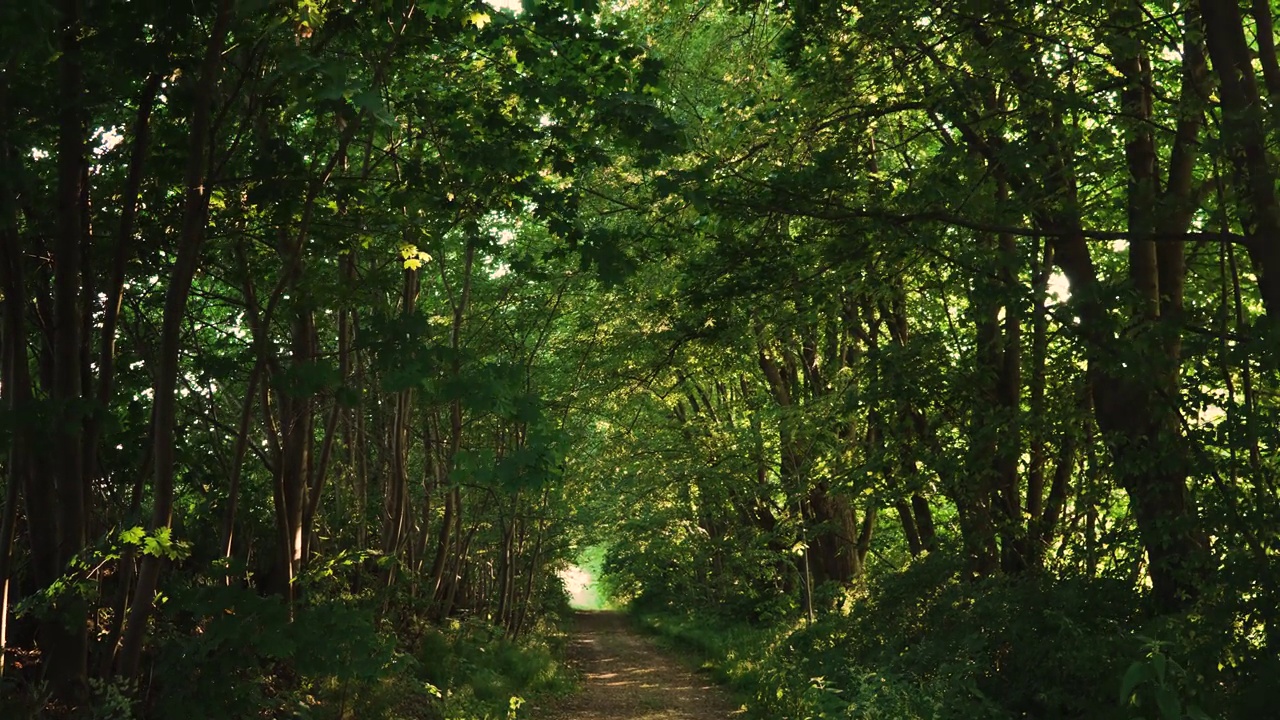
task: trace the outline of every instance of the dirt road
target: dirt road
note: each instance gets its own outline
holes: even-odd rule
[[[579,692],[533,714],[537,720],[724,720],[738,715],[738,710],[723,690],[631,628],[626,618],[614,612],[577,612],[568,658],[582,676]]]

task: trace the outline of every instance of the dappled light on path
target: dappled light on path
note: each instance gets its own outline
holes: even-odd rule
[[[581,685],[579,692],[534,715],[539,720],[715,720],[736,717],[739,713],[724,691],[706,677],[691,670],[678,659],[655,647],[652,641],[637,634],[629,625],[625,617],[612,612],[578,612],[568,656],[579,672]]]

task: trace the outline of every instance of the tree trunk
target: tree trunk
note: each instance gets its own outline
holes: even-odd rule
[[[15,421],[7,450],[5,501],[0,522],[0,624],[0,675],[4,671],[7,643],[9,594],[12,554],[21,490],[34,484],[37,474],[26,449],[36,446],[33,441],[33,424],[22,420],[28,416],[31,390],[25,313],[29,302],[25,285],[17,213],[17,190],[9,184],[17,177],[15,149],[10,146],[8,122],[7,85],[0,81],[0,190],[0,272],[0,372],[0,406]],[[49,549],[39,547],[41,531],[33,527],[29,531],[37,573],[42,554],[51,554]],[[27,517],[51,525],[53,518],[41,512],[40,502],[32,504],[28,498]]]
[[[1266,122],[1269,115],[1260,95],[1250,47],[1245,32],[1243,19],[1237,2],[1208,0],[1199,3],[1204,25],[1206,47],[1212,63],[1223,110],[1222,135],[1241,172],[1235,174],[1247,249],[1256,273],[1258,286],[1269,318],[1280,318],[1280,207],[1275,186],[1275,174],[1270,166]],[[1274,50],[1263,62],[1264,71],[1275,62]],[[1259,8],[1269,20],[1269,9]],[[1269,31],[1265,43],[1273,44]],[[1271,103],[1280,99],[1272,96]]]
[[[39,583],[43,588],[51,585],[64,573],[70,572],[69,563],[84,549],[87,539],[87,507],[88,483],[84,465],[83,436],[86,419],[80,404],[84,398],[82,343],[84,307],[85,198],[85,117],[82,105],[83,85],[79,37],[82,30],[79,0],[64,0],[60,3],[62,28],[59,65],[60,96],[56,204],[60,211],[53,240],[54,288],[53,304],[52,379],[49,395],[56,421],[47,447],[58,449],[48,457],[55,499],[55,552]],[[87,692],[88,614],[86,601],[76,593],[67,593],[56,600],[55,611],[39,623],[44,674],[59,697],[76,702]]]
[[[825,483],[817,483],[807,498],[811,516],[811,537],[813,568],[815,584],[830,582],[847,585],[860,575],[862,568],[859,550],[860,527],[854,510],[847,498],[831,493]]]
[[[309,389],[296,388],[279,392],[281,447],[280,463],[276,475],[275,502],[278,548],[276,576],[282,585],[278,589],[291,607],[296,598],[295,581],[302,568],[304,538],[306,531],[304,524],[306,493],[312,465],[311,450],[314,437],[314,399]],[[291,344],[292,364],[296,370],[313,362],[315,351],[315,332],[314,321],[310,310],[299,310],[293,324]]]
[[[219,0],[217,12],[195,91],[185,178],[183,217],[175,264],[169,279],[162,322],[160,359],[156,375],[152,432],[155,473],[154,503],[150,532],[171,526],[174,493],[175,461],[176,390],[182,327],[189,293],[199,262],[206,228],[209,193],[206,160],[214,95],[216,90],[224,41],[230,27],[232,0]],[[119,671],[126,679],[137,677],[148,622],[152,611],[163,559],[153,555],[144,555],[119,655]]]

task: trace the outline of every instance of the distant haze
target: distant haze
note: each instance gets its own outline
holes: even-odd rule
[[[573,565],[559,573],[570,596],[570,606],[576,609],[602,609],[604,604],[595,584],[595,577],[586,569],[576,565]]]

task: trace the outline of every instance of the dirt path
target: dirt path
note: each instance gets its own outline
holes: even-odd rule
[[[579,692],[533,714],[537,720],[724,720],[737,715],[737,709],[724,691],[654,644],[631,628],[626,618],[614,612],[577,612],[568,658],[582,676]]]

